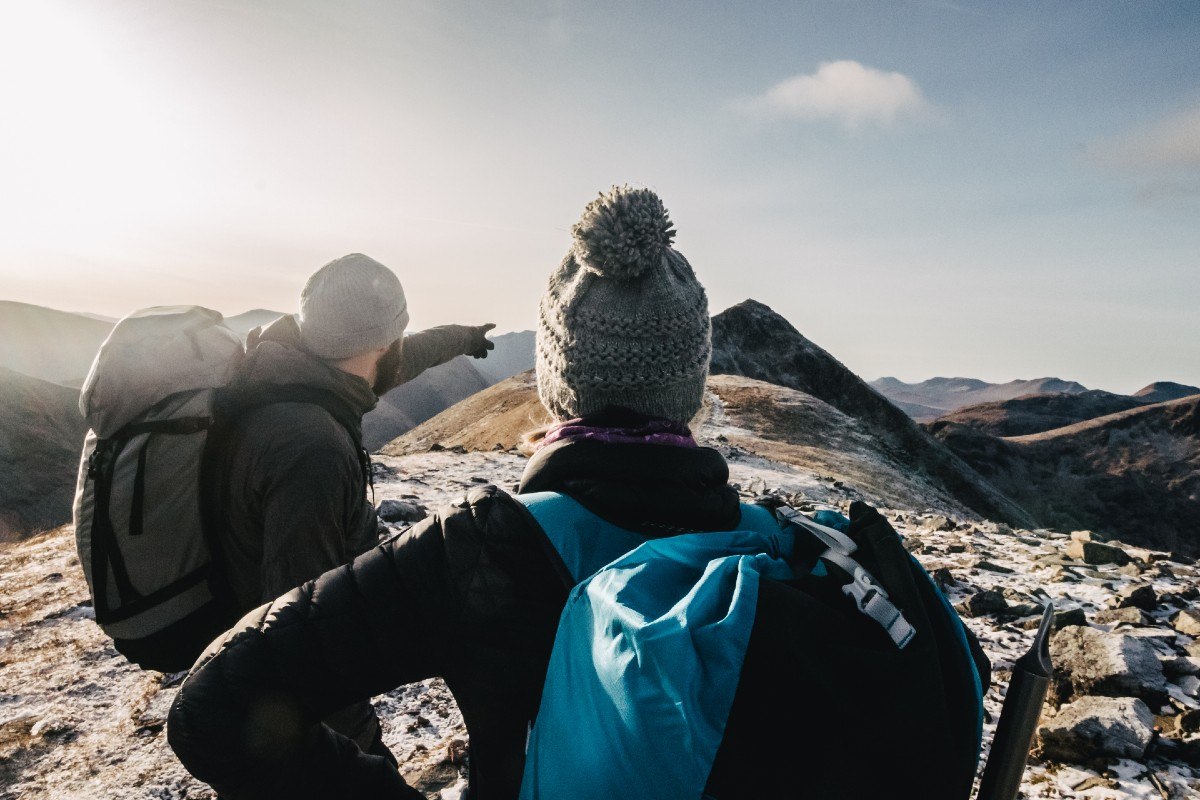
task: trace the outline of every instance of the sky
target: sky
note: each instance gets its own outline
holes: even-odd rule
[[[117,316],[147,305],[195,303],[233,314],[257,307],[294,311],[304,278],[334,257],[362,251],[395,269],[406,289],[414,327],[492,321],[502,330],[531,329],[546,278],[570,247],[569,228],[592,196],[616,182],[649,187],[661,195],[678,229],[676,244],[707,287],[713,313],[750,297],[766,303],[864,378],[960,375],[995,381],[1055,376],[1125,393],[1159,379],[1200,385],[1200,6],[1193,2],[678,2],[442,2],[282,0],[0,0],[0,299]]]

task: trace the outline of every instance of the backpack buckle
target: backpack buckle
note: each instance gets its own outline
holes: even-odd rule
[[[903,649],[911,640],[915,634],[915,630],[899,610],[890,600],[886,590],[873,579],[874,578],[856,563],[851,582],[842,587],[843,593],[852,598],[860,612],[869,617],[882,626],[899,649]]]
[[[836,565],[852,578],[850,582],[842,586],[842,592],[853,600],[858,610],[884,628],[898,648],[903,649],[915,635],[915,630],[902,613],[890,600],[887,591],[850,555],[858,549],[856,543],[840,531],[821,525],[790,507],[784,506],[775,511],[779,518],[800,528],[821,541],[826,548],[819,557]]]

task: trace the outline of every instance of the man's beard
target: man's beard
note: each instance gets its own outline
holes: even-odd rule
[[[390,345],[388,349],[381,355],[376,364],[376,378],[372,387],[373,392],[377,397],[381,397],[400,383],[399,373],[402,357],[402,339],[398,339]]]

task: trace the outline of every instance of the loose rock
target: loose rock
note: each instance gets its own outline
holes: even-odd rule
[[[1068,556],[1092,565],[1114,564],[1119,566],[1130,563],[1132,559],[1124,550],[1119,547],[1094,541],[1085,541],[1071,540],[1065,551]]]
[[[1118,594],[1120,598],[1119,607],[1140,609],[1147,612],[1152,612],[1157,608],[1158,598],[1154,588],[1148,584],[1132,584],[1119,590]]]
[[[1184,609],[1178,613],[1172,621],[1173,625],[1178,632],[1191,636],[1200,637],[1200,612],[1193,609]]]
[[[1160,701],[1167,691],[1165,677],[1155,649],[1144,640],[1118,632],[1104,632],[1091,627],[1073,626],[1055,633],[1050,645],[1060,700],[1068,700],[1082,695],[1135,696]]]
[[[1150,620],[1140,608],[1130,607],[1123,607],[1114,609],[1103,609],[1097,612],[1093,617],[1094,622],[1102,624],[1146,624]]]
[[[428,514],[427,510],[421,505],[405,501],[388,499],[381,502],[378,509],[378,515],[384,522],[399,523],[412,523],[424,519]]]
[[[1083,697],[1076,702],[1063,706],[1059,713],[1040,728],[1038,732],[1040,753],[1041,757],[1074,763],[1087,763],[1099,757],[1142,758],[1153,737],[1154,717],[1147,705],[1140,699],[1124,697]]]
[[[935,515],[925,520],[924,527],[936,531],[950,531],[956,529],[956,524],[951,520],[945,516],[941,515]]]
[[[968,599],[964,605],[964,612],[970,617],[980,617],[1003,612],[1008,609],[1008,604],[1001,592],[990,589],[978,591]]]
[[[1088,623],[1084,609],[1080,607],[1055,612],[1053,620],[1053,626],[1055,630],[1060,630],[1074,626],[1087,626]]]

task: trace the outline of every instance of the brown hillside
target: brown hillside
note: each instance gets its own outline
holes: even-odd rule
[[[994,437],[962,425],[946,424],[937,431],[938,438],[1029,511],[1042,526],[1066,530],[1089,529],[1144,545],[1200,556],[1200,395],[1108,415],[1051,431],[1006,439]]]
[[[429,419],[383,447],[380,452],[390,455],[403,455],[426,452],[437,445],[444,448],[462,447],[470,451],[491,450],[508,450],[517,447],[526,433],[548,425],[552,420],[538,399],[534,372],[530,370],[505,380],[473,395]]]

